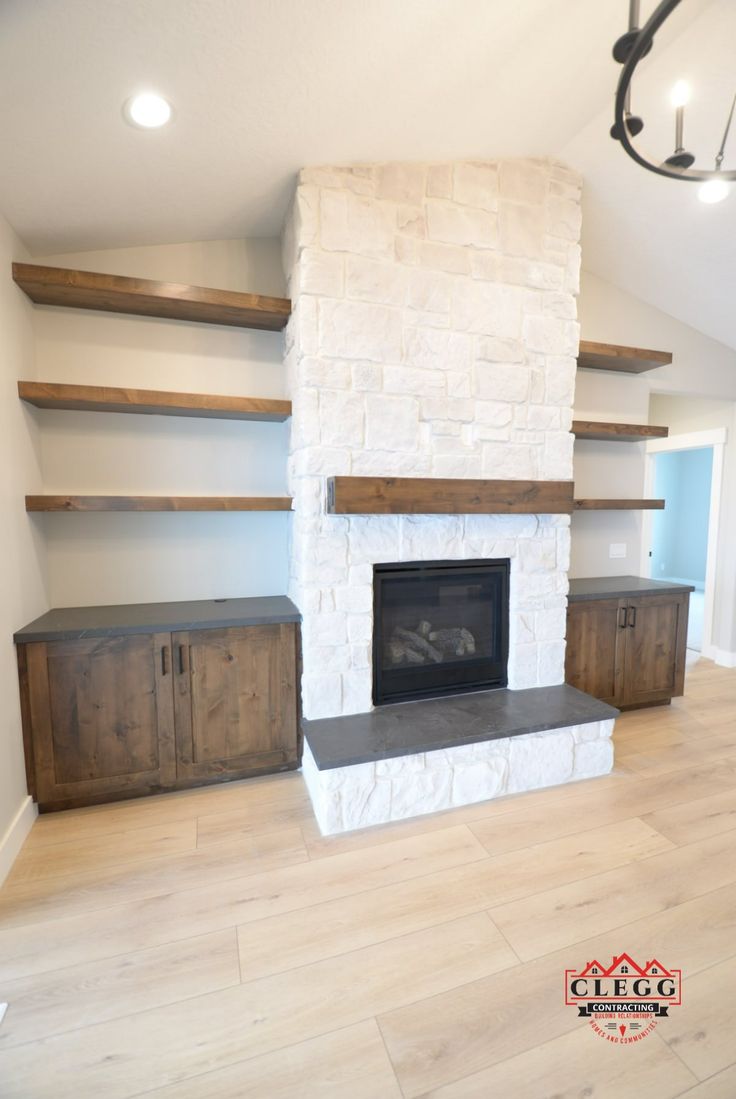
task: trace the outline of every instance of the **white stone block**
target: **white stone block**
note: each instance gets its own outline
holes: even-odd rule
[[[349,301],[336,301],[326,299],[320,302],[319,333],[319,344],[323,354],[342,359],[367,360],[380,363],[400,361],[402,344],[401,314],[399,310],[380,305]]]
[[[398,819],[440,811],[450,807],[452,803],[452,771],[426,770],[421,772],[409,773],[399,782],[392,778],[392,788],[391,809],[392,819]]]
[[[539,649],[538,672],[538,679],[540,686],[555,686],[565,682],[565,640],[540,643]]]
[[[467,248],[430,241],[424,241],[419,244],[417,256],[419,263],[428,268],[455,274],[469,274],[471,267],[471,259]]]
[[[329,253],[313,248],[305,248],[301,255],[299,263],[299,292],[330,297],[341,297],[344,291],[344,277],[343,256]]]
[[[564,277],[564,270],[562,266],[556,263],[526,258],[507,256],[502,256],[499,260],[497,271],[497,280],[514,285],[520,285],[531,289],[548,290],[559,290],[563,287]]]
[[[343,826],[344,830],[351,830],[391,820],[391,785],[389,781],[376,779],[372,786],[367,786],[359,780],[347,780],[341,789],[341,799]]]
[[[421,400],[421,416],[423,420],[442,419],[454,420],[460,422],[471,422],[474,417],[474,402],[470,399],[443,397],[433,397]]]
[[[548,173],[528,160],[502,160],[499,165],[499,189],[502,198],[507,198],[516,202],[533,204],[541,206],[546,200]]]
[[[419,268],[409,273],[408,303],[412,308],[426,312],[445,313],[449,312],[451,300],[451,293],[453,282],[451,277],[445,273]]]
[[[535,611],[535,626],[537,639],[541,642],[564,640],[566,632],[566,612],[564,607]]]
[[[567,241],[575,243],[579,240],[582,222],[582,212],[579,201],[564,198],[550,197],[547,202],[547,214],[546,231],[553,236],[560,237]]]
[[[505,427],[512,421],[514,406],[502,401],[484,400],[475,400],[475,407],[476,423],[484,424],[498,428]]]
[[[503,201],[499,211],[499,244],[504,255],[514,257],[524,257],[541,260],[547,256],[545,240],[545,216],[544,209],[540,207]]]
[[[352,585],[345,587],[341,587],[336,590],[336,603],[338,610],[342,611],[364,613],[372,612],[373,604],[373,591],[371,585],[357,586]]]
[[[406,296],[407,274],[404,268],[394,262],[378,261],[359,256],[347,256],[345,262],[345,290],[347,297],[370,302],[389,304],[395,306],[403,306]]]
[[[461,398],[470,398],[472,394],[472,377],[469,371],[447,371],[446,376],[447,393],[450,397]]]
[[[462,537],[462,522],[459,516],[402,516],[401,521],[402,538],[401,545],[401,560],[436,560],[457,558],[463,556]]]
[[[538,686],[538,649],[536,643],[514,643],[510,648],[508,666],[508,687],[515,690],[532,688]]]
[[[506,775],[507,761],[500,756],[496,761],[477,762],[456,767],[453,774],[451,798],[453,806],[462,806],[493,798],[503,791]]]
[[[301,359],[296,374],[296,390],[292,396],[292,400],[298,399],[298,390],[307,387],[338,389],[345,389],[350,386],[351,376],[351,363],[309,356]]]
[[[346,614],[340,610],[330,613],[323,613],[313,616],[303,622],[302,628],[305,652],[305,663],[308,656],[311,663],[311,655],[315,646],[325,646],[346,645],[348,639]],[[316,667],[312,670],[317,671]]]
[[[290,431],[290,443],[292,451],[308,446],[318,445],[320,440],[319,421],[319,397],[316,389],[299,388],[292,396],[292,413]]]
[[[411,398],[385,395],[369,394],[365,397],[366,405],[366,446],[369,451],[383,450],[390,451],[416,451],[419,443],[419,406],[417,401]]]
[[[370,198],[345,191],[323,189],[320,193],[320,242],[322,247],[329,251],[349,252],[374,258],[391,259],[394,254],[394,233],[393,212],[389,206],[375,202]]]
[[[579,779],[607,774],[612,770],[614,759],[614,746],[610,739],[606,738],[589,742],[576,744],[574,752],[574,777]]]
[[[465,455],[457,454],[437,454],[432,459],[432,475],[441,478],[452,478],[470,479],[482,477],[482,463],[480,455],[476,454]]]
[[[400,518],[396,516],[351,516],[350,533],[350,562],[378,562],[382,560],[391,560],[391,554],[396,551],[400,538]]]
[[[568,249],[564,277],[563,287],[567,292],[577,296],[580,290],[581,250],[580,245],[571,245]]]
[[[414,367],[431,370],[457,370],[470,368],[472,360],[472,336],[429,328],[408,328],[404,335],[404,361]]]
[[[429,370],[403,365],[387,365],[383,371],[383,388],[385,393],[400,394],[410,394],[414,396],[421,396],[427,394],[440,394],[446,392],[446,378],[444,373],[436,370]]]
[[[569,432],[546,432],[545,437],[544,448],[542,461],[545,477],[549,479],[571,479],[573,475],[573,455],[574,437]]]
[[[456,203],[494,212],[498,209],[499,178],[498,165],[494,162],[461,162],[454,165],[453,176],[453,197]]]
[[[372,671],[372,645],[363,643],[364,644],[349,645],[350,665],[354,670],[362,669],[367,670],[370,675]]]
[[[430,198],[426,203],[428,234],[430,241],[481,248],[496,248],[498,240],[497,222],[495,213]]]
[[[510,747],[508,793],[559,784],[570,780],[573,772],[573,740],[569,733],[560,730],[542,734],[533,734],[513,738]]]
[[[398,263],[409,266],[413,266],[419,263],[419,242],[414,236],[401,234],[397,234],[395,238],[395,258]]]
[[[499,402],[519,402],[527,400],[529,394],[530,372],[528,368],[517,365],[510,366],[499,364],[478,364],[475,371],[475,394],[482,399]]]
[[[347,475],[351,473],[351,459],[349,450],[332,447],[320,446],[322,447],[309,447],[299,451],[293,456],[294,460],[293,468],[296,476],[321,475],[325,476],[338,475]]]
[[[475,354],[476,361],[511,364],[524,362],[524,348],[521,340],[491,336],[484,336],[477,339]]]
[[[314,667],[319,669],[321,674],[346,672],[351,668],[350,650],[347,645],[342,644],[334,646],[322,645],[311,645],[309,658]]]
[[[487,335],[506,338],[518,338],[521,332],[524,291],[518,288],[474,281],[462,286],[454,295],[451,317],[453,326],[459,330],[481,335]]]
[[[357,165],[353,166],[323,166],[303,168],[300,173],[300,182],[304,184],[311,184],[317,187],[351,191],[357,194],[372,195],[375,191],[375,169],[373,165]]]
[[[577,355],[579,343],[579,325],[572,321],[545,316],[525,316],[523,323],[523,338],[528,349],[555,356]]]
[[[364,713],[370,711],[372,707],[372,679],[369,669],[354,669],[342,675],[342,713],[346,715]]]
[[[418,238],[422,238],[426,237],[426,215],[422,206],[413,206],[406,205],[397,207],[396,216],[396,224],[399,234],[404,235],[409,235]]]
[[[362,614],[350,613],[347,620],[348,637],[351,644],[358,644],[371,641],[373,633],[373,621],[372,614]]]
[[[383,450],[363,450],[355,454],[352,460],[352,474],[356,476],[427,476],[430,472],[431,457],[429,453],[406,452]]]
[[[307,673],[306,668],[302,678],[302,705],[305,719],[312,720],[340,715],[341,707],[341,678],[339,674],[321,674]]]
[[[378,198],[403,203],[408,203],[416,205],[423,201],[425,193],[427,170],[425,165],[405,163],[388,163],[376,167],[376,194]]]
[[[357,392],[375,392],[380,391],[383,387],[383,369],[380,365],[364,362],[352,365],[351,374],[352,388]]]
[[[376,761],[375,768],[377,777],[399,778],[400,776],[411,775],[425,771],[425,757],[423,753],[414,754],[401,756],[385,760]]]
[[[339,390],[323,390],[319,395],[319,413],[320,435],[322,444],[329,447],[362,447],[364,436],[364,402],[361,395]]]

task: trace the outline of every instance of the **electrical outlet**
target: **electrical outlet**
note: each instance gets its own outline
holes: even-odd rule
[[[627,554],[627,545],[624,543],[609,544],[609,559],[615,559],[626,558]]]

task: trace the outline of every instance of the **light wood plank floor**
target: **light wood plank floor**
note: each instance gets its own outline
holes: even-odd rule
[[[702,660],[689,670],[686,696],[671,706],[625,714],[616,725],[616,771],[607,778],[541,791],[335,838],[319,836],[300,775],[292,774],[39,818],[0,896],[0,1000],[10,1004],[0,1028],[0,1095],[5,1099],[309,1099],[640,1099],[732,1099],[736,1096],[735,987],[736,981],[736,674]],[[683,968],[684,1003],[638,1046],[620,1048],[603,1043],[563,1002],[563,969],[625,950]]]

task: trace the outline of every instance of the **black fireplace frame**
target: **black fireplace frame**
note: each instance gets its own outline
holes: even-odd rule
[[[508,681],[510,560],[506,558],[488,558],[389,563],[377,563],[373,565],[372,697],[374,705],[381,706],[397,702],[481,691],[507,687]],[[387,692],[381,658],[382,640],[382,607],[381,588],[384,580],[393,579],[402,572],[412,572],[427,579],[432,576],[461,571],[466,574],[496,574],[500,585],[502,612],[495,624],[495,648],[500,658],[496,661],[480,658],[476,661],[465,661],[467,681],[453,683],[449,685],[435,684],[423,689],[413,685],[405,690],[398,688]],[[478,676],[470,676],[474,665]],[[459,665],[453,665],[456,676]]]

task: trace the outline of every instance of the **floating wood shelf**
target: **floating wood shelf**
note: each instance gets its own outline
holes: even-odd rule
[[[638,374],[672,363],[672,353],[580,340],[578,367],[583,368],[633,374]]]
[[[336,476],[327,480],[327,511],[332,514],[434,514],[571,513],[573,509],[573,481],[533,481],[363,477]]]
[[[271,421],[285,421],[291,414],[291,402],[283,400],[212,395],[110,387],[72,385],[40,382],[18,381],[18,392],[21,399],[38,408],[53,409],[148,414],[191,417]]]
[[[196,512],[291,511],[291,497],[264,497],[178,496],[87,496],[31,495],[25,497],[27,512]]]
[[[277,331],[283,329],[290,315],[291,305],[287,299],[189,285],[30,264],[13,263],[13,278],[34,303],[61,306]]]
[[[659,426],[590,421],[574,420],[571,429],[576,438],[589,440],[629,442],[640,442],[649,439],[668,437],[669,428]]]
[[[662,510],[665,506],[665,499],[575,499],[574,506],[576,511],[619,510]]]

